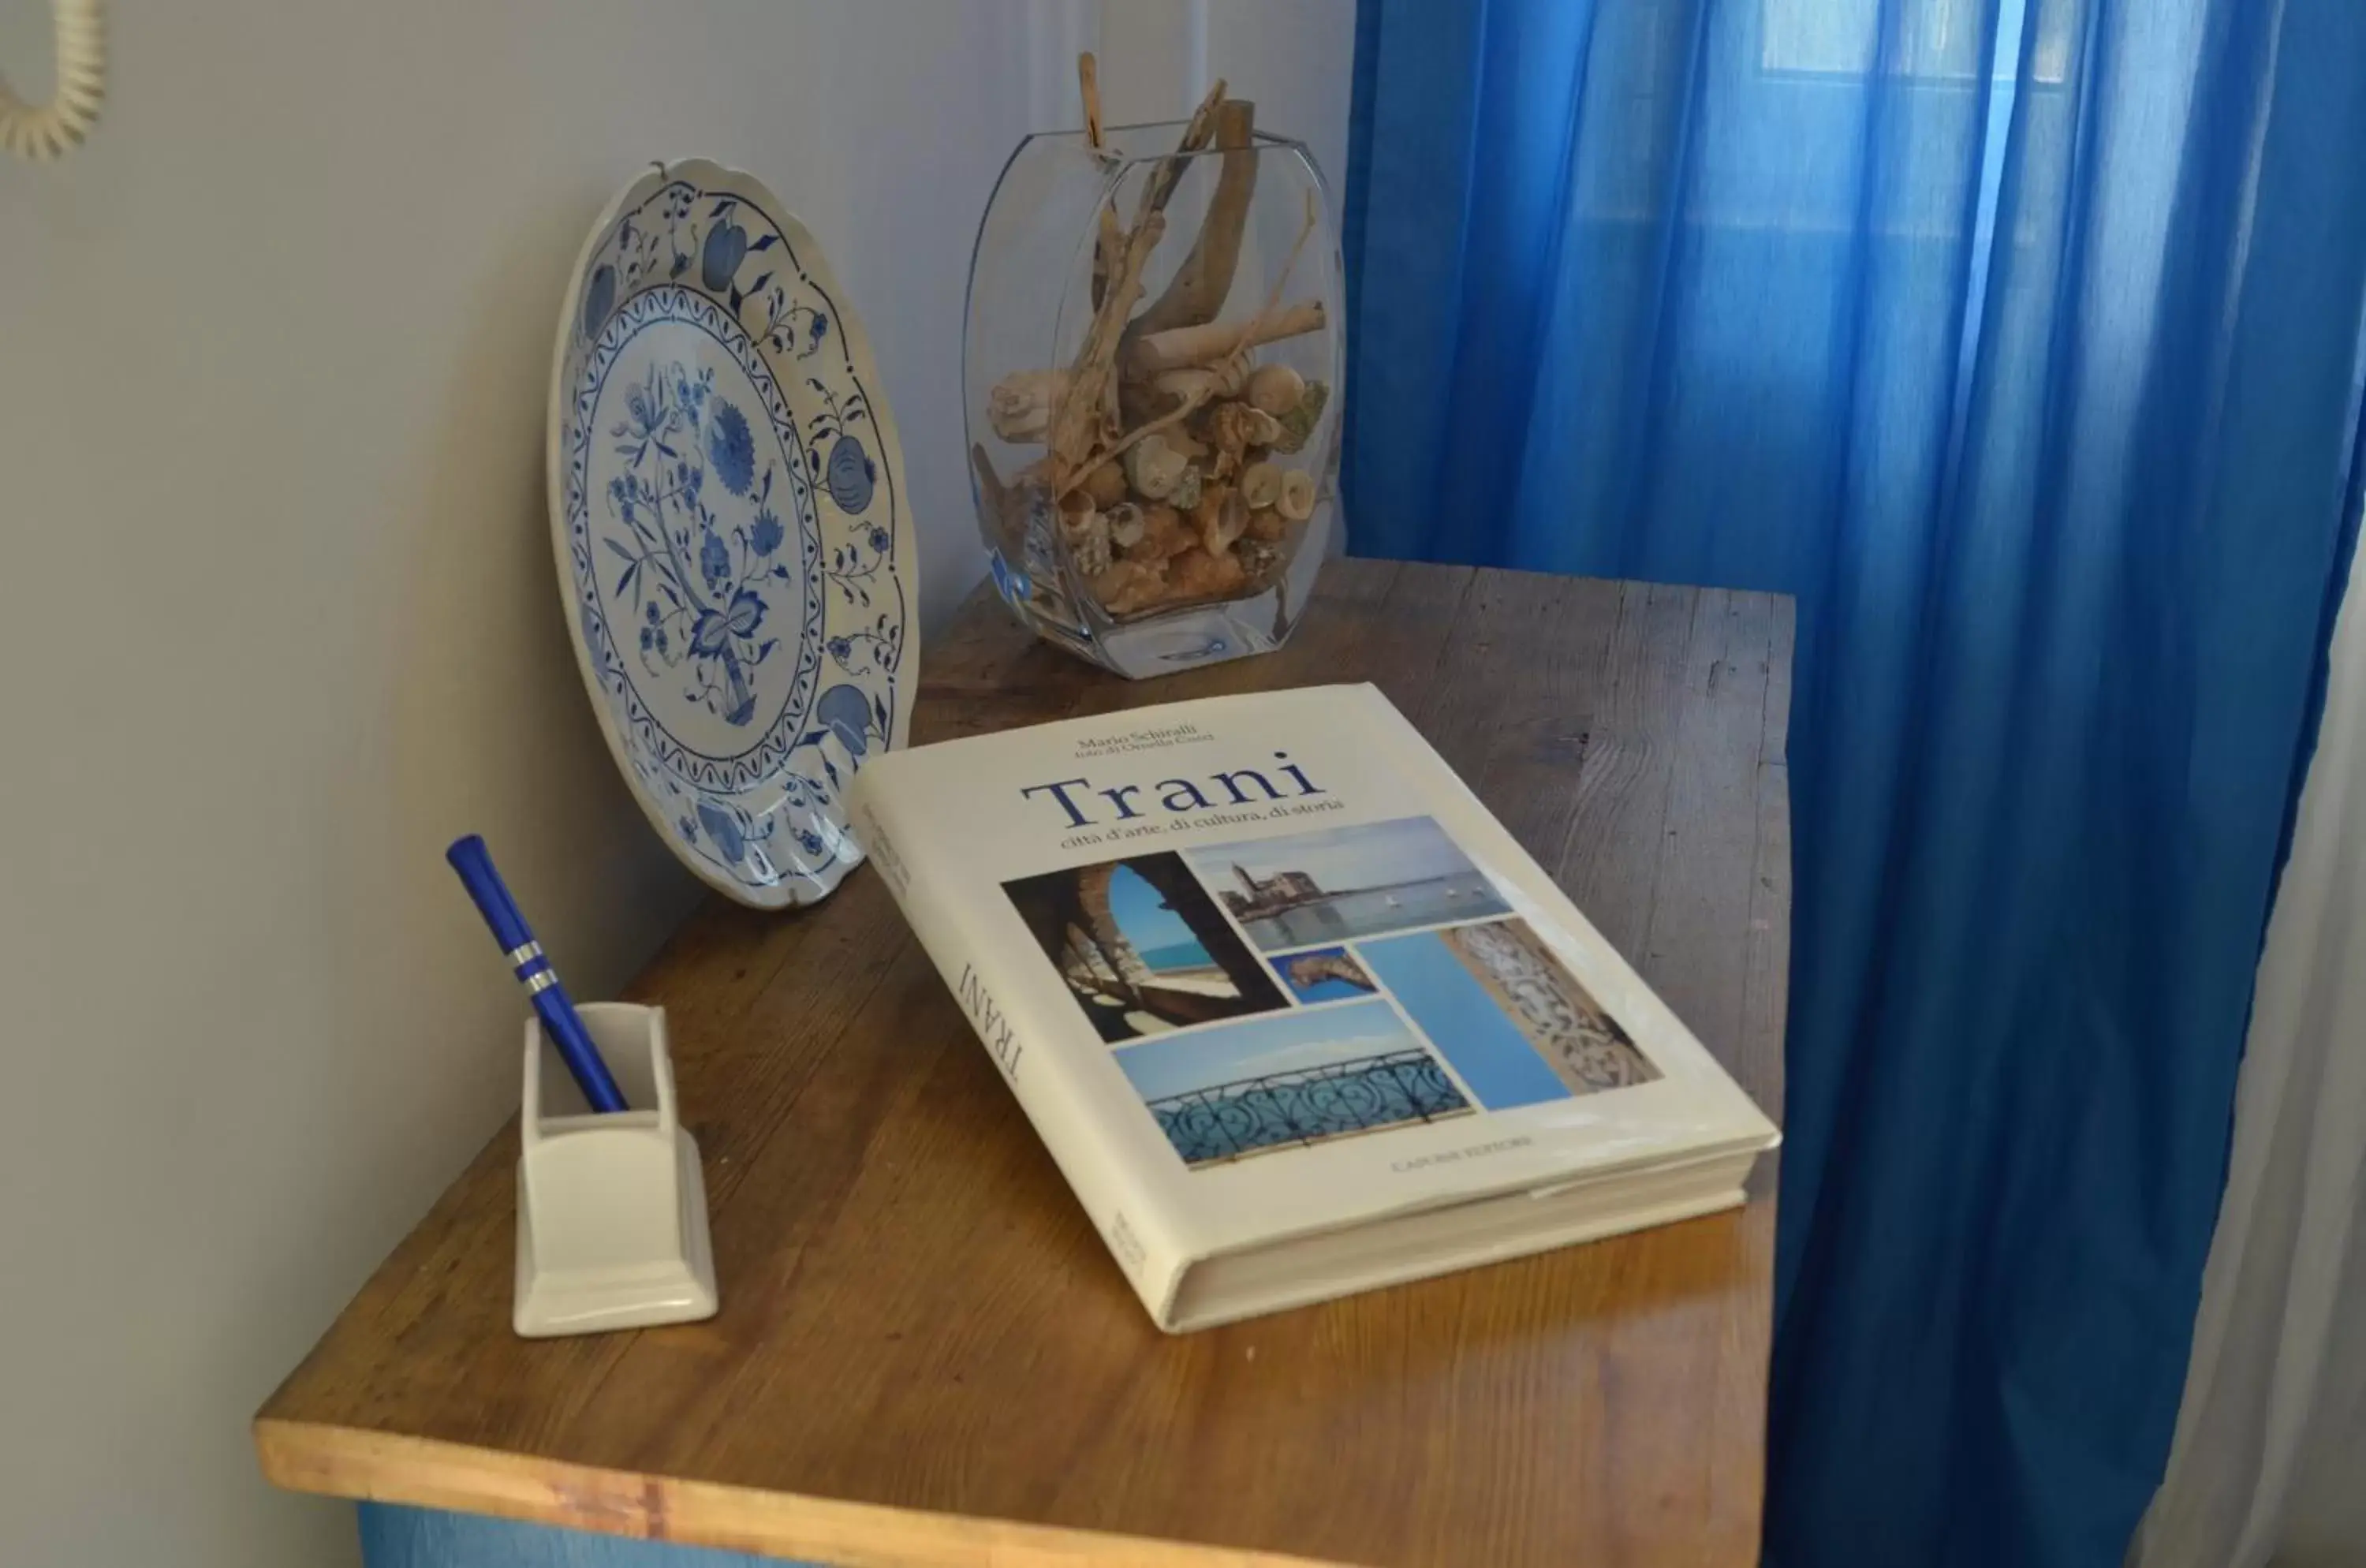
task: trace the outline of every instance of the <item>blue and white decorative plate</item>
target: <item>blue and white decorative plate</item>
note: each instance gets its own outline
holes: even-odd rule
[[[580,662],[608,741],[643,807],[686,865],[733,898],[762,908],[812,902],[827,895],[862,855],[845,824],[842,792],[864,757],[906,741],[917,671],[915,553],[898,442],[866,338],[812,236],[749,175],[698,160],[653,169],[625,189],[593,228],[561,319],[550,412],[549,480],[558,568]]]

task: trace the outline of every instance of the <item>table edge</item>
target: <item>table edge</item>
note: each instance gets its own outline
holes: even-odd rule
[[[462,1443],[265,1416],[253,1421],[254,1442],[265,1480],[290,1492],[501,1517],[593,1533],[827,1562],[840,1568],[1356,1568],[1337,1561],[839,1499],[609,1469]]]

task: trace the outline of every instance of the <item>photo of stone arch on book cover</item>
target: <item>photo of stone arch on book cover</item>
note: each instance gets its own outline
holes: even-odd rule
[[[1003,884],[1006,895],[1102,1039],[1115,1043],[1192,1025],[1289,1008],[1276,976],[1245,944],[1177,854],[1165,852],[1040,874]]]

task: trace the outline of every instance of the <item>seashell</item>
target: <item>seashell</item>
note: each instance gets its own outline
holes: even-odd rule
[[[1269,507],[1251,511],[1246,521],[1246,533],[1251,540],[1271,543],[1280,541],[1287,533],[1287,522],[1279,512]]]
[[[1256,538],[1247,538],[1239,543],[1234,553],[1241,564],[1250,584],[1257,584],[1277,570],[1281,562],[1281,548],[1278,542]]]
[[[1160,504],[1144,509],[1144,531],[1133,555],[1136,558],[1163,560],[1195,547],[1199,541],[1197,531],[1186,522],[1177,509],[1171,505]]]
[[[1128,491],[1127,476],[1119,462],[1105,461],[1089,471],[1083,482],[1082,491],[1097,506],[1106,511],[1124,501]]]
[[[1121,502],[1105,512],[1111,543],[1120,550],[1130,550],[1141,542],[1146,530],[1146,520],[1142,507],[1131,502]]]
[[[1196,509],[1201,497],[1207,478],[1199,465],[1187,466],[1168,499],[1177,508],[1187,512]]]
[[[1070,541],[1070,558],[1077,572],[1088,578],[1096,577],[1111,567],[1113,559],[1108,535],[1104,532],[1085,535]]]
[[[1118,561],[1092,579],[1089,587],[1105,610],[1117,615],[1131,613],[1156,603],[1166,596],[1166,585],[1157,570],[1138,561]]]
[[[1280,495],[1276,508],[1284,518],[1292,521],[1303,521],[1311,516],[1315,502],[1316,486],[1313,476],[1302,470],[1289,470],[1283,474]]]
[[[1306,390],[1306,382],[1297,370],[1284,364],[1269,364],[1259,367],[1249,377],[1245,389],[1247,400],[1259,411],[1277,416],[1282,416],[1298,406]]]
[[[1281,423],[1272,416],[1242,402],[1222,402],[1211,408],[1203,420],[1203,434],[1218,451],[1211,469],[1215,477],[1222,479],[1234,472],[1248,448],[1268,445],[1281,434]]]
[[[1268,460],[1250,464],[1241,474],[1240,493],[1246,505],[1254,510],[1272,507],[1279,499],[1282,485],[1282,472],[1278,466]]]
[[[1238,491],[1228,487],[1210,489],[1204,496],[1195,516],[1201,547],[1211,556],[1223,554],[1241,537],[1246,527],[1248,510]]]
[[[1125,475],[1134,492],[1145,500],[1161,501],[1170,497],[1188,468],[1187,459],[1160,435],[1151,434],[1127,450],[1123,459]]]
[[[1111,564],[1111,542],[1110,525],[1087,497],[1077,493],[1061,502],[1061,537],[1078,573],[1092,579],[1108,570]]]
[[[1251,444],[1246,428],[1246,418],[1256,412],[1241,403],[1227,401],[1211,404],[1200,419],[1200,429],[1207,441],[1219,451],[1237,455]]]
[[[1308,384],[1298,404],[1279,417],[1283,432],[1282,436],[1272,444],[1276,449],[1284,453],[1295,453],[1301,450],[1311,436],[1327,401],[1329,391],[1327,383],[1317,381]]]
[[[1217,596],[1234,592],[1245,585],[1246,574],[1240,562],[1232,554],[1213,555],[1196,548],[1177,557],[1169,566],[1167,584],[1176,598],[1195,598]]]
[[[1053,413],[1067,387],[1068,373],[1062,370],[1031,370],[1015,372],[997,381],[989,392],[987,412],[990,423],[999,438],[1013,443],[1038,442],[1045,440]]]

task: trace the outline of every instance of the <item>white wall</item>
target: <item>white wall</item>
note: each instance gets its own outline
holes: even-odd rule
[[[247,1416],[513,1103],[517,1000],[438,855],[452,835],[485,831],[578,991],[597,996],[630,974],[695,897],[623,795],[580,693],[553,587],[539,474],[548,347],[567,266],[604,197],[648,157],[703,153],[760,172],[828,244],[870,326],[904,434],[933,626],[976,575],[956,384],[963,286],[975,218],[1010,144],[1039,123],[1073,123],[1072,51],[1102,41],[1118,118],[1176,112],[1211,65],[1260,101],[1261,123],[1310,135],[1335,179],[1344,161],[1351,3],[1125,4],[1107,30],[1088,0],[846,0],[838,4],[516,0],[118,0],[109,113],[92,146],[51,170],[0,163],[0,941],[6,1129],[0,1150],[0,1562],[259,1568],[351,1559],[349,1513],[265,1489],[247,1450]],[[36,0],[0,6],[0,70],[32,86],[47,39]]]
[[[1214,0],[1211,3],[1112,0],[1098,6],[1076,0],[1030,0],[1042,46],[1033,51],[1034,99],[1047,127],[1077,124],[1075,56],[1084,49],[1097,50],[1107,124],[1177,118],[1189,113],[1216,76],[1224,77],[1230,96],[1256,102],[1258,128],[1306,140],[1339,202],[1346,162],[1355,6],[1352,0]]]

